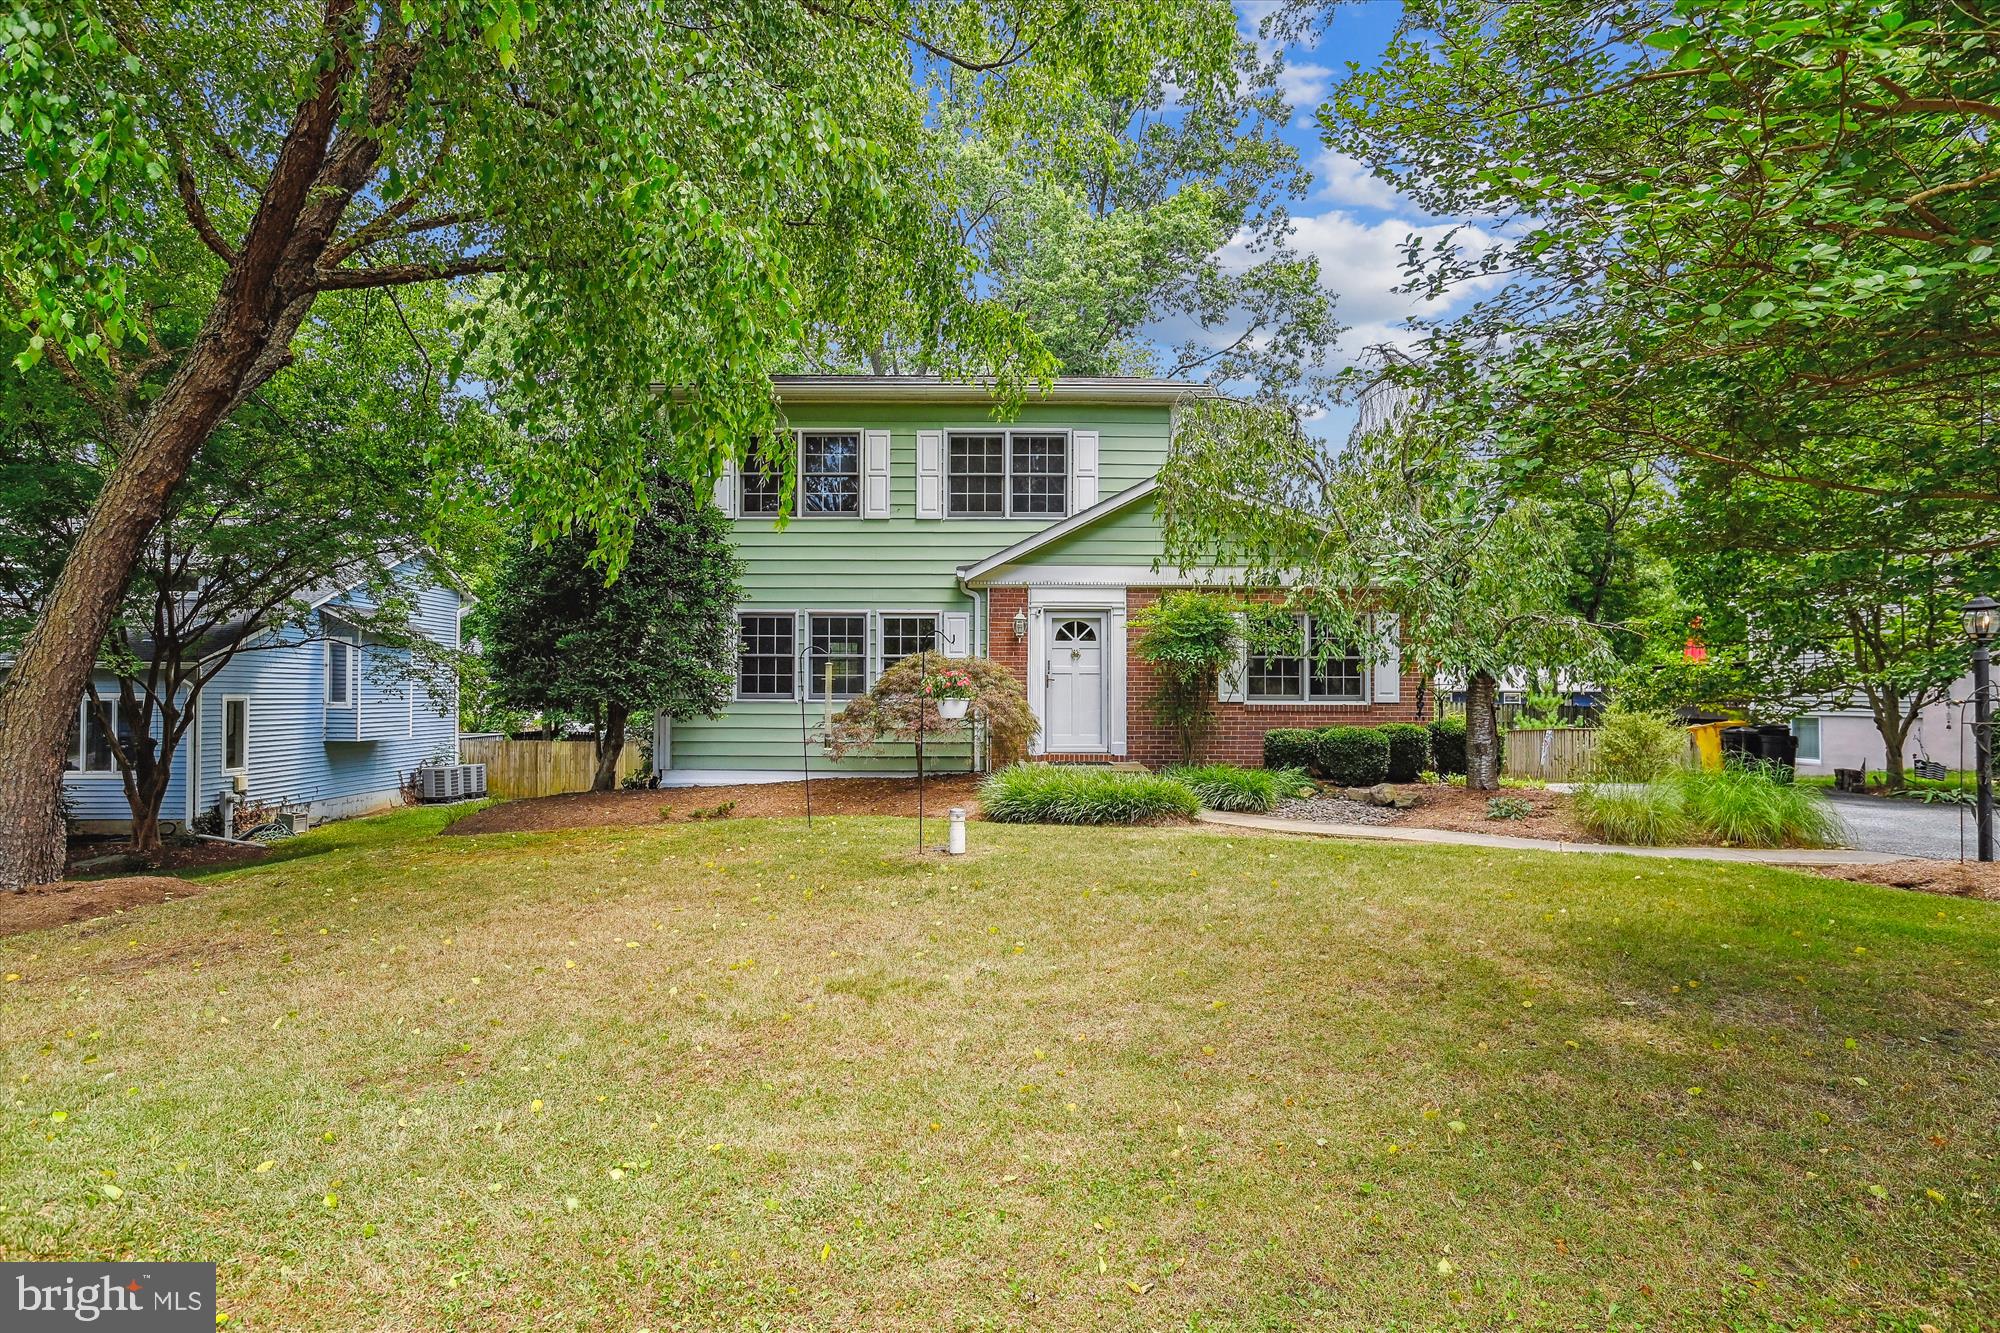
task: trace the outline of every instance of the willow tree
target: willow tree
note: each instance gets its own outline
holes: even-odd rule
[[[1370,633],[1384,612],[1397,616],[1404,659],[1425,673],[1466,682],[1468,787],[1489,791],[1499,785],[1497,677],[1510,668],[1557,668],[1587,665],[1604,650],[1599,631],[1570,608],[1571,558],[1566,531],[1541,502],[1510,497],[1498,473],[1465,449],[1426,430],[1419,417],[1408,416],[1335,447],[1309,437],[1293,412],[1216,398],[1183,403],[1159,495],[1169,561],[1186,568],[1241,564],[1251,582],[1283,586],[1291,602],[1328,625],[1327,641],[1353,643],[1375,656],[1386,647]]]
[[[292,338],[322,300],[413,284],[488,279],[491,308],[508,311],[506,404],[528,424],[557,402],[574,429],[520,432],[494,465],[545,537],[581,525],[596,532],[611,571],[641,509],[652,459],[699,479],[775,423],[766,377],[830,328],[865,339],[883,324],[876,293],[889,290],[904,336],[938,346],[935,368],[992,373],[1016,389],[1050,364],[1016,319],[975,299],[964,243],[933,191],[938,107],[962,102],[976,130],[1059,143],[1090,130],[1076,110],[1097,96],[1137,97],[1162,51],[1193,68],[1229,59],[1226,5],[892,0],[856,7],[788,0],[668,6],[655,0],[587,0],[551,7],[520,0],[325,0],[250,7],[198,0],[20,0],[0,20],[0,322],[26,340],[19,364],[53,363],[102,418],[117,460],[0,693],[0,887],[54,878],[62,864],[59,781],[68,720],[141,550],[195,456],[220,423],[287,363]],[[184,331],[138,295],[184,237],[199,247],[200,265],[182,270]]]

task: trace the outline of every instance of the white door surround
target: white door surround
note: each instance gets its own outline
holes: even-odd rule
[[[1049,750],[1060,753],[1096,753],[1108,749],[1104,669],[1106,617],[1102,612],[1055,613],[1049,617],[1048,649],[1044,661],[1045,725]]]
[[[1099,754],[1122,758],[1127,750],[1126,687],[1127,596],[1124,588],[1035,587],[1029,590],[1027,654],[1029,703],[1041,727],[1030,747],[1031,754]],[[1074,688],[1087,680],[1092,666],[1097,677],[1095,721],[1072,706]],[[1077,630],[1062,628],[1072,620],[1095,627],[1097,657],[1091,662],[1088,644],[1077,642]],[[1061,686],[1055,693],[1072,692],[1052,699],[1052,680]]]

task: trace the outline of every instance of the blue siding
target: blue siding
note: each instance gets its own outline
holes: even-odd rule
[[[457,708],[455,688],[440,708],[421,685],[393,685],[369,680],[369,659],[364,657],[358,710],[327,710],[324,705],[325,644],[292,633],[287,641],[241,653],[205,689],[200,723],[198,809],[211,809],[231,779],[222,772],[222,723],[225,698],[241,695],[248,700],[249,741],[246,779],[250,800],[348,804],[353,808],[391,801],[412,770],[428,759],[457,757]],[[412,561],[398,570],[418,599],[415,623],[427,635],[452,648],[459,647],[459,595],[454,589],[424,573],[423,561]],[[366,740],[334,739],[357,725]],[[355,603],[344,596],[329,604],[328,610]]]
[[[129,821],[131,812],[121,775],[116,770],[106,773],[65,773],[64,788],[74,818],[85,821]],[[186,737],[173,759],[172,775],[161,812],[162,819],[179,822],[186,818]],[[111,700],[118,695],[116,678],[98,671],[95,682],[101,696]],[[156,711],[152,733],[157,737],[160,732],[160,720]]]

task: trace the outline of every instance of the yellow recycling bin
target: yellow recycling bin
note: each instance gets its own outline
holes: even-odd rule
[[[1700,768],[1711,771],[1721,770],[1723,764],[1721,735],[1724,730],[1747,725],[1739,721],[1724,721],[1691,726],[1687,729]]]

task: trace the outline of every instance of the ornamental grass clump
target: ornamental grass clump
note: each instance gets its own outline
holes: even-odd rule
[[[1845,831],[1825,797],[1817,790],[1782,781],[1760,768],[1725,765],[1720,770],[1688,770],[1675,776],[1691,821],[1719,842],[1746,847],[1823,847],[1840,845]]]
[[[1191,785],[1170,775],[1132,772],[1081,765],[1018,764],[991,775],[979,790],[984,817],[997,822],[1065,824],[1144,824],[1193,819],[1202,805]]]
[[[1689,842],[1692,832],[1679,788],[1668,782],[1587,786],[1576,795],[1576,813],[1585,829],[1603,842],[1628,846],[1673,846]]]
[[[1655,782],[1595,784],[1579,791],[1576,806],[1580,820],[1591,833],[1607,842],[1639,846],[1703,843],[1762,848],[1840,846],[1846,831],[1821,792],[1777,780],[1760,769],[1726,766],[1719,770],[1680,769]]]
[[[1299,769],[1250,769],[1222,763],[1167,769],[1168,775],[1185,783],[1193,789],[1204,808],[1221,811],[1266,813],[1282,800],[1311,789],[1310,779]]]

